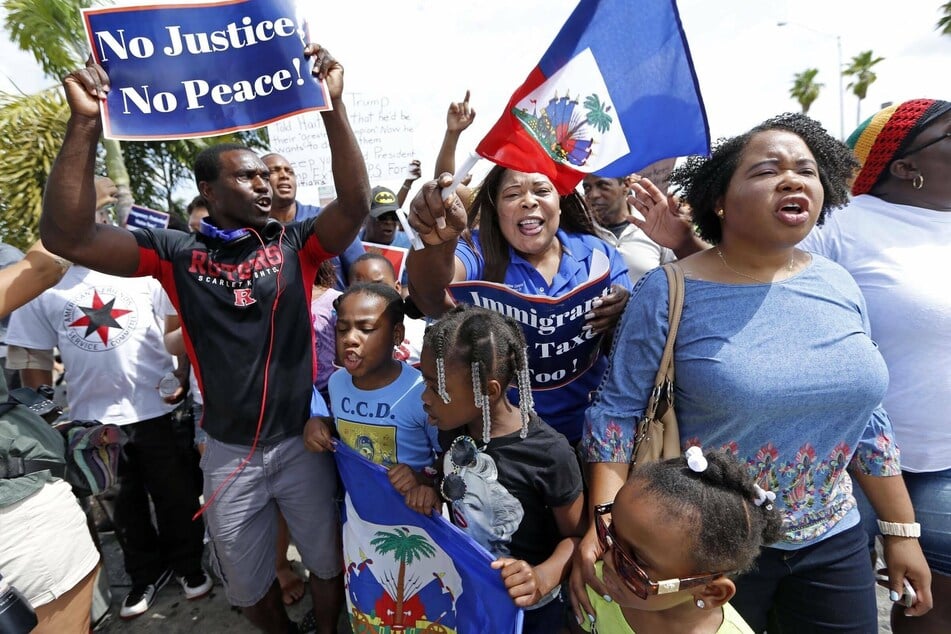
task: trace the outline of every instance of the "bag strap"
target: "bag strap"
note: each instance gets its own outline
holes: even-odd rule
[[[675,261],[662,266],[667,276],[669,293],[668,302],[668,323],[669,327],[664,349],[655,378],[653,387],[645,413],[645,418],[654,419],[662,415],[672,403],[673,397],[672,389],[674,376],[673,353],[682,312],[685,292],[685,284],[683,271]],[[658,409],[661,404],[662,396],[664,407],[658,416]]]

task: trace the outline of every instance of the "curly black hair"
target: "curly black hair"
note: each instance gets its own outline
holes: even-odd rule
[[[502,179],[508,169],[496,164],[488,173],[480,185],[468,211],[468,225],[470,230],[478,227],[482,253],[485,263],[484,280],[502,283],[509,263],[509,245],[501,232],[498,219],[497,202]],[[574,191],[560,197],[560,228],[569,233],[596,235],[593,220],[582,197]]]
[[[708,242],[716,244],[722,240],[721,224],[716,214],[716,201],[724,196],[746,148],[752,137],[758,133],[774,130],[788,131],[800,137],[812,153],[817,163],[820,181],[824,192],[824,203],[816,223],[822,225],[827,213],[846,204],[849,200],[849,183],[859,165],[850,149],[843,143],[835,139],[816,121],[800,113],[786,113],[767,120],[742,135],[718,140],[710,157],[693,156],[688,158],[685,164],[673,171],[670,178],[671,183],[682,190],[682,197],[690,206],[699,235]]]
[[[640,465],[632,471],[625,489],[632,486],[647,494],[664,507],[664,513],[673,521],[691,527],[688,532],[695,537],[690,549],[697,573],[728,571],[737,574],[750,569],[762,546],[776,542],[782,535],[782,516],[773,504],[756,505],[755,483],[744,464],[729,453],[704,452],[709,466],[702,472],[691,471],[684,457]]]

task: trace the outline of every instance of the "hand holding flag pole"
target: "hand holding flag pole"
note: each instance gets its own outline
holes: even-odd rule
[[[453,176],[451,183],[440,189],[440,195],[444,202],[450,199],[459,185],[471,171],[480,159],[478,155],[471,152]],[[418,232],[411,226],[406,210],[399,208],[396,213],[402,227],[410,241],[414,250],[420,250],[426,247]],[[444,216],[436,216],[434,220],[436,225],[439,229],[444,229],[446,225]]]
[[[444,201],[454,194],[457,187],[471,171],[480,159],[478,155],[474,153],[470,153],[453,175],[452,183],[448,187],[441,189],[441,196]]]

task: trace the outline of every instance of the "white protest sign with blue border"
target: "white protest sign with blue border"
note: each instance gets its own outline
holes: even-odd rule
[[[233,0],[227,2],[116,7],[82,10],[85,26],[95,61],[101,65],[109,77],[111,90],[103,106],[104,133],[107,138],[127,140],[158,140],[217,135],[259,127],[301,112],[331,109],[325,85],[310,76],[311,62],[303,56],[303,26],[292,0]]]

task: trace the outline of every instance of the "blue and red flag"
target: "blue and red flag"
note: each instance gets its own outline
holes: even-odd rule
[[[468,634],[473,633],[516,634],[522,631],[523,614],[509,596],[498,570],[489,567],[494,558],[467,535],[440,516],[426,516],[409,509],[389,481],[384,468],[368,460],[355,450],[338,441],[334,455],[345,490],[343,536],[347,606],[353,632],[424,634]]]
[[[477,147],[477,154],[514,170],[547,174],[562,194],[571,191],[587,173],[623,177],[663,158],[709,153],[709,129],[685,34],[674,0],[581,0],[534,70],[512,96],[502,116]]]

